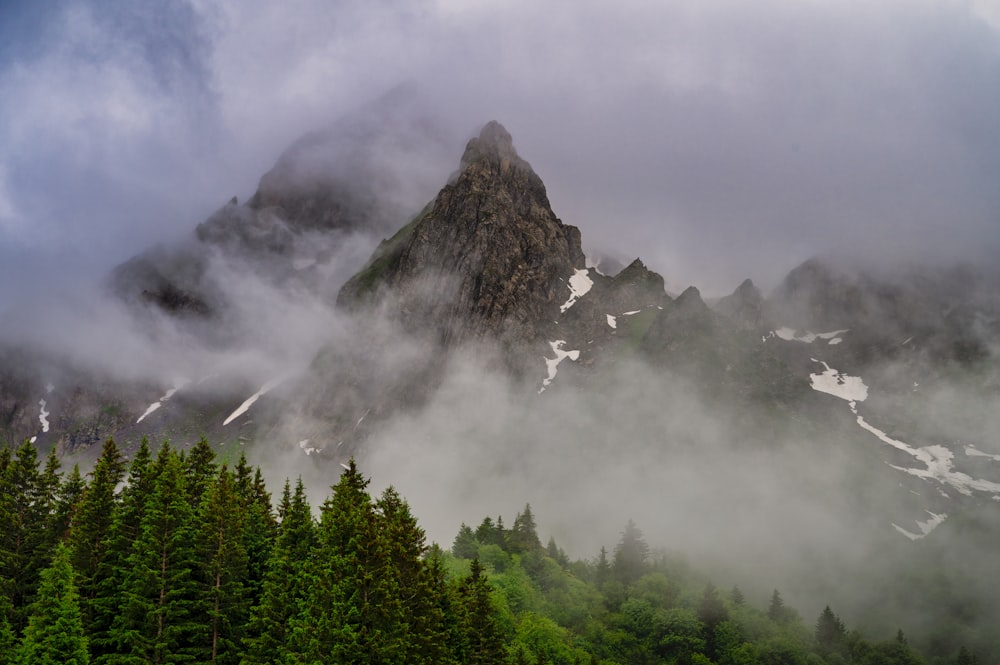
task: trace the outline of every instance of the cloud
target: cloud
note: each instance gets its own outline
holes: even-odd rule
[[[1000,197],[995,186],[1000,156],[997,21],[990,4],[937,0],[913,2],[733,2],[601,3],[317,2],[188,2],[152,7],[82,1],[58,3],[26,24],[36,40],[14,39],[0,62],[0,161],[6,165],[6,202],[22,221],[1,227],[0,254],[72,250],[96,267],[115,263],[153,240],[185,232],[233,194],[246,197],[283,148],[305,131],[323,126],[404,81],[423,91],[455,133],[467,136],[489,118],[501,119],[547,184],[556,214],[582,228],[586,244],[630,257],[640,253],[677,290],[693,282],[709,293],[727,291],[748,275],[767,286],[810,254],[866,248],[876,259],[921,257],[935,251],[965,256],[994,249]]]

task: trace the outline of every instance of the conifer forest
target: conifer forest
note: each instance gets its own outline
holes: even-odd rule
[[[529,504],[506,527],[502,516],[484,518],[477,527],[461,524],[450,547],[430,544],[404,498],[391,488],[372,497],[367,479],[352,460],[320,506],[310,506],[302,481],[287,481],[275,497],[243,455],[233,467],[220,463],[204,438],[183,452],[166,443],[154,450],[144,441],[129,461],[112,440],[107,441],[91,473],[63,472],[54,454],[42,459],[31,442],[0,451],[0,582],[0,665],[193,663],[548,664],[796,665],[978,663],[977,654],[965,647],[946,657],[919,652],[901,629],[895,636],[869,636],[863,626],[847,626],[828,605],[815,620],[786,605],[777,588],[769,598],[747,598],[738,586],[722,590],[677,555],[663,554],[645,541],[640,527],[628,519],[617,543],[586,560],[571,560],[552,537],[544,545]]]

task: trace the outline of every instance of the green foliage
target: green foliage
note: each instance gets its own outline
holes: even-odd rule
[[[321,508],[315,521],[300,478],[293,488],[287,481],[275,512],[260,472],[241,457],[232,469],[221,467],[204,439],[182,455],[165,443],[154,458],[143,441],[129,465],[127,483],[121,451],[109,440],[87,480],[74,469],[63,478],[56,458],[49,454],[41,470],[32,445],[0,450],[0,515],[8,528],[0,538],[0,665],[52,662],[110,664],[179,663],[380,663],[455,665],[459,663],[753,665],[919,665],[925,662],[901,631],[893,641],[869,642],[826,607],[813,627],[806,627],[775,591],[767,608],[749,606],[737,587],[724,595],[678,557],[652,556],[639,528],[629,521],[611,558],[604,547],[592,560],[571,561],[551,536],[544,548],[529,504],[505,530],[502,518],[485,518],[475,530],[463,524],[450,552],[429,545],[406,501],[391,487],[375,500],[353,461]],[[945,662],[976,665],[974,653],[956,648]]]
[[[619,542],[614,550],[613,571],[615,578],[623,584],[630,584],[638,579],[646,572],[649,548],[643,537],[641,530],[634,523],[631,518],[626,525]]]
[[[88,665],[90,659],[74,582],[69,549],[64,544],[58,544],[51,565],[42,572],[36,601],[31,605],[29,619],[17,655],[18,665]]]

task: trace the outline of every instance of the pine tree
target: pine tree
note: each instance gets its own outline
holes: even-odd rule
[[[49,567],[42,572],[38,598],[30,607],[30,615],[18,653],[18,664],[23,665],[88,665],[90,660],[74,583],[68,547],[60,543],[56,548],[54,558]]]
[[[541,549],[541,545],[540,540],[537,534],[537,528],[534,517],[531,510],[530,504],[526,504],[524,511],[516,516],[512,527],[508,535],[508,540],[511,552],[520,553],[529,552]]]
[[[599,590],[611,579],[612,570],[607,555],[606,547],[602,546],[599,553],[597,561],[595,565],[595,584]]]
[[[468,577],[463,580],[459,587],[459,595],[462,611],[461,627],[464,640],[462,653],[458,654],[460,662],[469,665],[493,665],[505,662],[505,653],[503,637],[498,624],[491,600],[491,590],[479,560],[473,559]]]
[[[842,643],[846,637],[846,629],[842,621],[833,612],[827,605],[818,618],[815,630],[815,637],[816,641],[820,647],[827,650],[832,649]]]
[[[11,623],[15,631],[21,631],[27,622],[26,608],[32,602],[41,571],[49,562],[56,539],[50,528],[58,479],[50,461],[45,475],[38,470],[37,450],[29,441],[25,441],[4,466],[3,474],[0,478],[0,516],[3,526],[0,530],[0,580],[7,580],[7,592],[14,608]]]
[[[85,488],[76,508],[68,540],[71,551],[72,564],[77,574],[85,629],[89,633],[93,631],[94,611],[93,604],[98,595],[100,583],[99,570],[106,569],[111,526],[118,507],[115,492],[125,473],[124,463],[119,450],[112,439],[108,439],[103,446],[101,455],[96,462],[90,481]]]
[[[458,558],[470,559],[476,557],[478,553],[479,542],[475,534],[469,526],[462,522],[451,549],[453,555]]]
[[[163,465],[154,465],[147,440],[143,438],[128,468],[128,481],[115,502],[113,479],[121,476],[122,459],[114,453],[109,453],[107,468],[98,476],[97,466],[92,484],[98,483],[89,499],[83,499],[97,511],[110,500],[116,507],[103,517],[111,519],[106,538],[98,536],[104,527],[101,514],[87,519],[87,524],[97,525],[81,530],[82,536],[89,544],[81,551],[92,558],[93,574],[92,581],[85,588],[85,620],[89,622],[88,632],[91,652],[94,662],[101,665],[118,652],[118,648],[111,633],[113,623],[119,616],[122,590],[129,567],[128,560],[140,535],[141,524],[156,477]],[[84,555],[76,552],[77,560]]]
[[[279,506],[280,523],[276,542],[270,557],[264,579],[261,600],[253,609],[247,629],[245,664],[281,662],[288,652],[289,627],[306,595],[304,569],[315,549],[316,532],[301,476],[292,494],[287,480]]]
[[[199,595],[193,572],[198,566],[194,545],[193,509],[190,503],[182,461],[168,444],[163,444],[153,467],[156,475],[141,518],[138,538],[127,560],[120,598],[121,614],[114,619],[111,635],[119,653],[132,661],[139,660],[153,664],[183,662],[190,659],[199,629],[195,619]]]
[[[247,573],[247,556],[243,545],[244,515],[233,474],[223,467],[204,492],[198,514],[197,559],[200,563],[200,581],[204,589],[199,614],[206,629],[202,633],[205,639],[197,656],[199,662],[227,664],[238,663],[242,631],[249,609],[244,581]]]
[[[745,598],[743,593],[739,586],[734,586],[730,592],[730,598],[733,604],[739,607],[743,606],[745,603]]]
[[[773,621],[779,623],[786,623],[788,616],[788,614],[778,589],[774,589],[768,608],[768,617]]]
[[[423,530],[419,527],[407,504],[391,486],[386,489],[376,503],[376,509],[381,519],[381,537],[384,541],[388,558],[388,571],[394,578],[393,589],[400,593],[398,617],[390,617],[387,641],[395,640],[397,645],[386,651],[396,654],[394,662],[433,665],[444,662],[448,657],[444,618],[434,596],[442,591],[422,558],[427,549]]]
[[[385,540],[379,537],[378,522],[373,503],[367,491],[368,481],[363,478],[352,459],[321,510],[317,550],[306,570],[307,596],[293,624],[292,644],[298,658],[307,662],[326,660],[339,663],[395,663],[394,643],[384,639],[393,629],[400,610],[400,595],[389,568]]]
[[[216,474],[215,454],[205,437],[201,437],[184,456],[184,464],[187,480],[186,484],[192,505],[197,507],[201,502],[202,496],[212,482]]]
[[[617,580],[626,585],[630,584],[645,574],[649,549],[641,531],[630,518],[626,525],[621,538],[614,551],[613,569]]]
[[[56,539],[60,541],[67,540],[86,486],[85,482],[80,474],[78,465],[74,465],[73,469],[60,486],[52,517],[52,530]]]
[[[11,626],[10,621],[10,617],[14,611],[9,599],[1,588],[0,590],[0,665],[15,665],[15,655],[17,644],[17,639]],[[3,470],[2,465],[2,460],[0,460],[0,474]]]

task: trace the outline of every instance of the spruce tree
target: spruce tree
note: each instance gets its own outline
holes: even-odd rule
[[[121,611],[113,622],[111,636],[119,654],[126,657],[124,662],[172,663],[191,661],[200,626],[196,622],[199,591],[193,573],[198,564],[193,544],[194,538],[193,509],[190,503],[182,461],[168,444],[163,444],[153,467],[156,473],[151,492],[146,502],[139,528],[139,536],[127,559],[119,604]]]
[[[52,517],[52,530],[57,540],[62,541],[67,540],[84,492],[86,488],[86,484],[80,473],[78,465],[74,465],[73,469],[60,486]]]
[[[477,540],[476,533],[467,525],[462,523],[454,540],[451,550],[453,555],[458,558],[472,559],[476,557],[478,553],[479,541]]]
[[[448,657],[444,616],[434,597],[443,591],[422,558],[427,549],[423,530],[419,527],[407,504],[392,487],[386,489],[375,504],[381,523],[381,538],[384,542],[388,559],[388,571],[394,578],[393,589],[399,593],[399,615],[390,619],[386,640],[397,642],[390,652],[396,654],[397,662],[432,665],[444,662]]]
[[[6,580],[7,592],[14,608],[11,623],[15,631],[21,631],[27,622],[26,608],[32,602],[41,570],[45,568],[51,557],[55,539],[50,529],[58,480],[52,468],[44,476],[38,469],[37,449],[28,441],[24,441],[5,465],[0,482],[0,517],[4,526],[0,531],[0,580]]]
[[[363,478],[353,459],[321,509],[317,549],[306,570],[307,596],[294,622],[292,644],[298,658],[307,662],[326,660],[338,663],[397,663],[396,642],[384,639],[393,630],[400,614],[400,595],[389,567],[385,541],[379,536],[379,527],[373,503],[367,491],[368,481]]]
[[[289,625],[297,614],[306,594],[305,567],[315,549],[316,532],[301,476],[299,477],[293,495],[286,480],[278,511],[282,517],[278,530],[277,538],[267,565],[260,602],[253,608],[247,630],[243,663],[263,664],[283,661],[288,653]]]
[[[111,632],[113,623],[120,615],[122,589],[129,566],[128,560],[139,537],[141,524],[159,467],[154,466],[148,443],[144,436],[128,468],[128,480],[119,497],[115,498],[113,480],[121,475],[121,458],[106,445],[104,453],[108,453],[108,464],[98,477],[98,466],[91,484],[98,483],[89,499],[84,499],[98,514],[103,505],[115,505],[105,516],[97,514],[85,520],[89,527],[81,527],[81,538],[88,543],[80,552],[75,552],[78,561],[83,561],[83,557],[93,557],[83,570],[93,570],[92,579],[84,589],[86,593],[84,606],[93,661],[100,665],[106,662],[122,662],[111,658],[118,650]],[[99,535],[105,527],[102,517],[111,519],[106,538]],[[81,577],[86,580],[88,573]]]
[[[201,503],[202,496],[212,482],[216,474],[215,453],[203,435],[184,455],[184,466],[187,480],[186,484],[192,505],[197,506]]]
[[[826,606],[818,618],[815,630],[815,638],[818,645],[825,650],[830,650],[840,645],[846,639],[846,630],[844,624],[833,612],[829,606]]]
[[[71,559],[77,576],[85,627],[89,634],[93,630],[94,614],[93,603],[97,597],[100,584],[99,570],[104,566],[106,571],[111,526],[118,507],[115,492],[125,473],[125,467],[120,452],[112,438],[103,444],[102,453],[96,463],[89,482],[86,486],[76,508],[68,540],[71,551]]]
[[[90,659],[73,578],[74,576],[68,547],[60,543],[57,547],[51,565],[42,572],[38,598],[30,607],[30,614],[23,639],[18,650],[17,662],[21,665],[88,665]]]
[[[529,552],[541,549],[541,545],[540,540],[537,534],[537,528],[530,504],[526,504],[524,511],[516,516],[512,527],[508,535],[508,541],[512,552],[519,553]]]
[[[621,538],[614,551],[613,568],[616,579],[625,585],[631,584],[644,574],[646,570],[649,548],[644,539],[641,531],[631,519],[627,523]]]
[[[18,642],[10,623],[10,616],[12,615],[13,609],[9,599],[1,587],[0,589],[0,665],[14,665],[15,661],[16,650]],[[2,473],[2,466],[0,466],[0,473]]]
[[[470,575],[463,580],[459,587],[459,595],[461,606],[461,623],[463,642],[458,658],[464,665],[493,665],[505,662],[504,641],[491,600],[491,590],[479,560],[473,559],[470,570]]]
[[[768,617],[773,621],[777,623],[786,623],[789,617],[789,613],[784,603],[778,590],[774,589],[769,603],[768,612]]]
[[[228,664],[238,663],[243,625],[247,618],[249,607],[244,581],[247,573],[247,556],[243,545],[244,515],[233,474],[223,467],[203,494],[197,521],[196,557],[200,564],[200,582],[203,590],[199,615],[202,624],[201,645],[196,654],[198,662]]]

